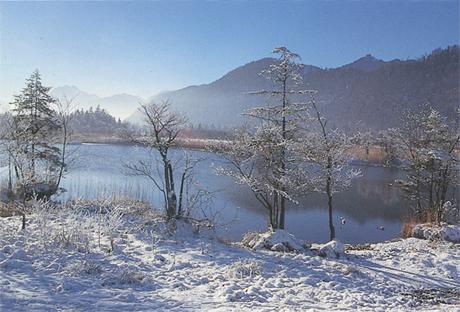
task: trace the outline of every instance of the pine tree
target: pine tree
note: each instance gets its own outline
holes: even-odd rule
[[[19,183],[24,187],[43,182],[52,185],[54,176],[60,165],[60,149],[52,145],[52,134],[60,128],[52,107],[56,100],[49,94],[50,88],[42,85],[40,72],[37,69],[26,81],[26,85],[23,89],[20,94],[15,96],[12,103],[13,109],[14,137],[21,149],[17,151],[23,157],[17,157],[25,160],[25,164],[22,168],[23,172],[15,176],[24,178]]]

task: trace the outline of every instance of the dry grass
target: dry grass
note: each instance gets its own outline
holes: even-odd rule
[[[416,217],[412,214],[403,222],[401,232],[402,237],[407,238],[412,236],[412,231],[414,227],[418,224],[430,224],[434,225],[439,223],[438,222],[436,212],[437,211],[429,210],[424,213],[418,218]]]
[[[385,162],[387,158],[387,154],[385,152],[383,148],[377,146],[373,146],[369,148],[369,152],[367,153],[366,149],[364,147],[356,146],[350,150],[350,154],[354,159],[372,162],[379,163],[383,163]]]
[[[401,234],[403,238],[407,238],[412,236],[412,231],[416,224],[418,223],[414,221],[416,220],[411,218],[410,220],[406,221],[402,224]]]
[[[17,208],[16,208],[14,203],[6,203],[0,202],[0,217],[10,217],[16,215],[17,215]]]

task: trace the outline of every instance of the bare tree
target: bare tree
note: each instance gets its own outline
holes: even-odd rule
[[[397,155],[397,147],[395,143],[393,138],[394,138],[398,130],[394,128],[383,130],[378,133],[376,140],[376,144],[381,147],[385,155],[384,164],[388,166],[397,165],[399,162]]]
[[[58,141],[61,145],[60,164],[55,185],[56,190],[59,190],[60,188],[61,181],[68,166],[69,162],[69,156],[67,152],[67,148],[72,134],[72,130],[70,125],[72,121],[73,116],[72,112],[74,111],[75,107],[73,103],[76,97],[76,96],[70,98],[64,95],[63,97],[56,100],[54,104],[55,108],[55,113],[60,126],[61,130],[58,135]]]
[[[146,161],[142,160],[123,164],[127,174],[134,175],[145,176],[151,180],[163,196],[167,219],[171,219],[182,213],[183,209],[183,203],[184,185],[195,163],[191,161],[187,162],[182,174],[179,189],[179,200],[178,202],[174,174],[174,165],[169,154],[172,147],[174,147],[177,138],[186,123],[186,119],[181,115],[172,111],[169,101],[164,101],[159,103],[153,102],[147,105],[141,104],[139,111],[144,115],[145,127],[141,133],[130,133],[129,137],[132,142],[145,146],[156,152],[159,156],[162,167],[160,170],[151,160]]]

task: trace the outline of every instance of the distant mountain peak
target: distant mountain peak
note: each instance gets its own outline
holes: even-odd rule
[[[125,93],[117,94],[111,96],[103,97],[83,91],[77,87],[72,85],[65,85],[63,86],[56,87],[51,90],[52,95],[59,98],[66,97],[72,99],[77,108],[87,109],[90,107],[95,107],[99,106],[104,109],[117,118],[124,118],[130,115],[132,111],[138,106],[141,99],[139,97]]]
[[[343,66],[340,68],[350,68],[363,71],[373,71],[378,69],[386,63],[385,61],[378,59],[372,55],[368,54],[363,57],[362,57],[351,63]]]

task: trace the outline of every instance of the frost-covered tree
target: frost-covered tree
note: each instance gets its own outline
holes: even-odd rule
[[[393,165],[397,165],[399,162],[397,155],[397,149],[394,140],[395,135],[398,130],[394,128],[383,130],[377,134],[376,143],[381,148],[385,155],[385,157],[383,160],[385,165],[389,166]]]
[[[55,146],[53,140],[54,134],[60,129],[60,125],[52,106],[56,100],[49,94],[50,88],[42,85],[40,74],[37,69],[26,81],[26,85],[23,89],[20,94],[15,96],[12,105],[12,119],[10,120],[9,143],[8,151],[14,162],[14,168],[16,179],[16,183],[21,187],[25,197],[29,197],[36,193],[44,192],[48,196],[52,194],[57,190],[56,185],[56,181],[61,163],[61,152],[59,148]]]
[[[335,239],[335,229],[333,221],[333,195],[349,188],[353,179],[361,175],[360,171],[349,167],[349,152],[351,147],[350,140],[344,133],[337,129],[328,127],[328,121],[321,113],[318,107],[313,94],[310,94],[310,103],[312,110],[312,118],[315,123],[307,123],[306,132],[302,144],[298,145],[299,150],[298,153],[303,156],[303,160],[308,164],[308,169],[310,177],[314,182],[313,190],[317,192],[326,194],[328,207],[328,217],[330,240]]]
[[[283,46],[272,51],[279,56],[278,60],[260,73],[271,81],[273,88],[269,90],[262,90],[251,93],[266,97],[267,101],[265,106],[252,109],[244,113],[258,121],[254,129],[243,128],[238,130],[231,144],[222,144],[212,148],[227,160],[228,166],[218,168],[218,173],[233,177],[237,183],[248,186],[262,206],[267,209],[271,228],[285,229],[286,200],[294,201],[304,187],[305,181],[300,168],[296,166],[298,159],[292,152],[296,150],[292,146],[298,142],[300,129],[299,124],[307,109],[307,104],[296,101],[300,95],[309,91],[298,90],[303,81],[300,74],[301,66],[295,62],[301,58]]]
[[[432,219],[431,221],[438,222],[442,221],[443,207],[448,199],[449,189],[454,183],[458,183],[458,157],[456,153],[460,138],[457,127],[453,127],[446,122],[439,112],[431,108],[426,108],[419,112],[409,112],[405,114],[403,126],[393,133],[393,139],[397,147],[399,158],[405,160],[403,167],[406,171],[406,179],[399,183],[409,199],[413,201],[415,215],[421,221]]]
[[[179,193],[177,193],[174,177],[174,164],[171,158],[170,153],[171,148],[175,146],[176,140],[186,123],[186,119],[181,115],[172,111],[169,101],[158,102],[152,102],[146,105],[142,104],[139,109],[144,118],[145,126],[141,132],[128,133],[129,137],[132,142],[145,146],[154,151],[158,154],[161,164],[160,170],[154,160],[141,160],[134,162],[125,163],[126,173],[132,175],[146,176],[152,181],[157,189],[161,192],[163,196],[167,219],[171,219],[181,215],[183,208],[184,185],[192,169],[196,162],[192,161],[186,161],[182,173],[179,188]]]

